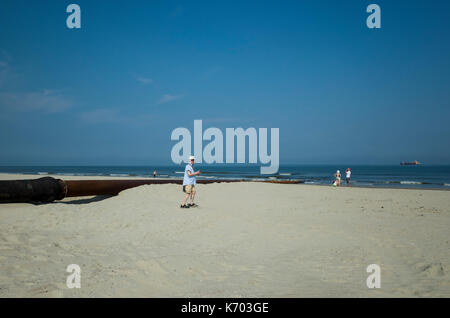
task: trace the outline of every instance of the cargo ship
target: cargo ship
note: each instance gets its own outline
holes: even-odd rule
[[[420,165],[421,163],[419,161],[415,160],[411,162],[400,162],[400,165],[408,165],[406,166],[413,165]]]

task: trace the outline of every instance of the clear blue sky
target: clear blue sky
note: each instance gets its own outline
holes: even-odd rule
[[[323,1],[87,1],[15,1],[2,0],[0,8],[0,165],[125,165],[170,164],[171,130],[180,126],[193,129],[193,119],[203,119],[203,127],[280,127],[280,163],[394,163],[415,159],[428,163],[450,163],[450,1],[359,1],[355,0]],[[66,6],[71,3],[80,4],[82,12],[82,30],[71,30],[66,27]],[[368,29],[366,8],[372,2],[381,6],[382,29]]]

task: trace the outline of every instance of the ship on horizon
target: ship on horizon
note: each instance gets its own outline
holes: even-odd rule
[[[411,162],[400,162],[400,165],[420,165],[421,163],[419,161],[415,160]]]

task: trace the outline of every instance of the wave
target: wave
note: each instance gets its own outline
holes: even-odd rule
[[[47,175],[50,173],[46,172],[38,172],[38,175]]]
[[[127,174],[114,174],[113,173],[109,174],[110,176],[119,177],[128,177],[131,175]]]
[[[416,184],[417,185],[424,184],[426,183],[414,181],[400,181],[400,184],[407,184],[412,185]]]
[[[407,181],[367,181],[365,182],[369,182],[377,184],[394,184],[411,185],[418,185],[433,184],[429,182],[411,181],[405,180]]]

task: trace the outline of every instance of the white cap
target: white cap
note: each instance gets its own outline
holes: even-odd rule
[[[340,173],[339,169],[338,171],[337,169],[337,173]]]
[[[195,157],[191,155],[190,157],[189,155],[189,160],[195,160]]]

